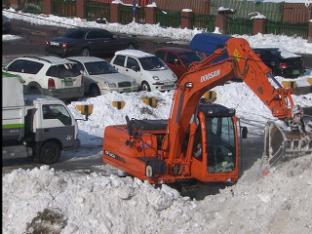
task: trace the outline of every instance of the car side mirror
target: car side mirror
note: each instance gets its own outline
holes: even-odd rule
[[[180,64],[179,60],[178,59],[174,59],[174,64],[176,65]]]
[[[241,135],[243,139],[246,139],[247,137],[248,132],[248,128],[246,127],[241,127]]]
[[[137,72],[139,71],[139,67],[135,66],[132,66],[131,69]]]

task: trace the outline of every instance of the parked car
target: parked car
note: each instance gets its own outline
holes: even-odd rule
[[[171,90],[175,88],[175,84],[177,77],[173,72],[162,60],[155,56],[155,55],[138,50],[130,49],[126,50],[117,51],[111,61],[111,63],[119,72],[123,74],[134,78],[141,87],[142,90],[149,91],[159,90],[160,91],[166,91]]]
[[[61,36],[52,38],[52,39],[46,42],[46,51],[49,53],[56,54],[62,56],[69,56],[80,55],[84,56],[97,55],[113,54],[117,50],[129,48],[133,48],[137,45],[134,40],[130,38],[122,37],[115,35],[108,31],[103,29],[91,28],[77,28],[73,29],[69,29]]]
[[[161,48],[154,51],[155,55],[163,60],[177,76],[179,78],[187,71],[191,63],[198,61],[202,60],[201,59],[195,52],[189,49],[174,47],[164,47],[166,48]]]
[[[2,16],[2,32],[6,34],[10,32],[11,30],[11,22],[9,18],[3,15]]]
[[[282,77],[291,78],[295,78],[303,74],[305,70],[301,56],[296,54],[291,53],[285,50],[282,50],[278,48],[253,48],[253,49],[260,57],[264,63],[272,69],[272,71],[273,75],[284,76]]]
[[[112,65],[107,62],[103,59],[95,57],[89,56],[77,56],[75,57],[68,57],[67,59],[77,63],[83,72],[84,76],[84,80],[85,94],[92,96],[97,96],[105,93],[114,91],[122,93],[123,92],[130,92],[138,90],[138,85],[134,79],[119,73],[112,66]]]
[[[6,71],[20,76],[24,81],[25,93],[30,94],[42,94],[52,96],[61,99],[74,99],[82,97],[84,93],[84,89],[83,85],[82,76],[77,63],[68,60],[53,56],[40,57],[32,56],[25,56],[23,57],[19,57],[10,62],[4,69]]]

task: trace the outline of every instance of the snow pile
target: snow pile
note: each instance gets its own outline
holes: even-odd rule
[[[79,129],[79,135],[82,145],[101,145],[104,130],[106,126],[126,123],[125,118],[127,114],[130,118],[143,119],[168,119],[170,111],[174,91],[169,92],[151,92],[127,93],[123,94],[115,93],[110,93],[93,98],[89,98],[78,102],[73,102],[68,106],[76,118],[82,118],[79,112],[75,109],[75,105],[80,104],[93,104],[94,108],[93,112],[90,116],[88,121],[78,121]],[[274,119],[270,111],[254,93],[250,90],[246,84],[242,83],[229,83],[222,86],[215,87],[213,90],[217,92],[217,98],[216,103],[224,105],[230,108],[235,108],[238,117],[251,123],[256,122],[260,124],[259,128],[255,128],[250,132],[262,134],[265,122],[269,119]],[[295,103],[304,107],[311,106],[312,100],[312,93],[307,95],[293,96]],[[145,104],[142,100],[143,96],[154,97],[159,101],[157,107],[153,108]],[[125,105],[123,109],[119,110],[112,106],[112,101],[124,101]],[[279,81],[284,80],[280,76]],[[300,80],[304,81],[304,77]]]
[[[15,35],[7,34],[3,34],[2,37],[2,41],[6,41],[15,40],[21,39],[22,37]]]
[[[147,183],[128,177],[122,179],[112,175],[108,177],[95,173],[89,175],[67,172],[57,172],[45,166],[31,170],[19,169],[3,176],[3,210],[3,233],[24,233],[34,220],[38,220],[37,224],[41,225],[39,212],[57,213],[61,224],[51,222],[50,226],[45,221],[45,228],[58,231],[63,234],[74,233],[196,233],[312,233],[312,155],[286,162],[267,177],[260,177],[258,171],[259,163],[255,164],[250,170],[246,172],[236,185],[226,188],[216,195],[209,195],[202,201],[191,200],[187,197],[181,197],[177,191],[165,185],[157,189]]]
[[[263,34],[258,34],[253,36],[241,35],[235,35],[235,37],[242,37],[249,41],[251,47],[254,48],[280,48],[281,52],[289,51],[290,52],[304,54],[311,54],[312,52],[312,43],[308,43],[307,40],[304,39],[300,37],[291,37],[283,35]],[[286,53],[285,56],[287,57]]]
[[[164,37],[179,40],[191,41],[194,35],[195,35],[204,31],[196,28],[192,29],[171,28],[173,27],[164,28],[157,24],[139,24],[134,22],[124,25],[117,23],[113,23],[101,24],[94,21],[88,21],[78,18],[68,18],[51,15],[47,16],[43,15],[36,15],[27,13],[17,12],[13,8],[1,11],[4,15],[11,19],[23,20],[32,24],[45,25],[70,28],[77,27],[93,27],[106,29],[112,32],[123,33],[130,35],[143,35],[157,37]],[[252,47],[271,47],[280,48],[294,53],[311,54],[312,52],[312,43],[308,43],[307,40],[300,37],[291,37],[282,35],[264,34],[259,34],[254,36],[240,35],[233,35],[237,37],[243,37],[248,40]],[[168,13],[164,12],[162,13],[166,14]]]

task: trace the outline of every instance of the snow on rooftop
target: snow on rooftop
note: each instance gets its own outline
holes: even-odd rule
[[[182,9],[182,12],[192,12],[192,9]]]
[[[117,55],[121,54],[122,55],[127,55],[139,58],[144,57],[146,57],[155,56],[155,55],[148,53],[144,51],[133,49],[124,49],[126,50],[121,50],[114,53]]]
[[[265,16],[259,12],[251,12],[247,15],[252,17],[249,19],[266,19],[266,16]]]

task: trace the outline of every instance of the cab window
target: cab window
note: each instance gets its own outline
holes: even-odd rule
[[[133,69],[134,67],[138,72],[140,69],[138,62],[134,59],[129,57],[128,57],[127,62],[127,68]]]
[[[113,63],[113,64],[121,66],[124,66],[125,58],[125,56],[119,55],[117,55]]]
[[[71,117],[66,109],[63,105],[55,104],[51,104],[53,105],[43,105],[42,108],[43,115],[43,119],[57,119],[61,121],[64,125],[68,125],[67,126],[72,124],[72,120]]]

